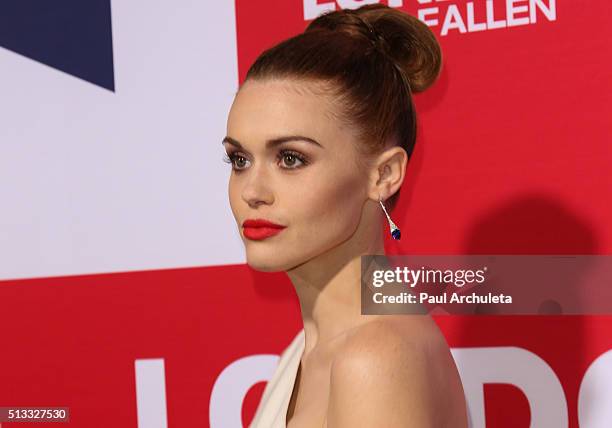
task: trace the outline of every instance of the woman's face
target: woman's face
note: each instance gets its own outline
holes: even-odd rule
[[[351,238],[361,219],[362,208],[367,199],[367,172],[358,167],[354,130],[344,126],[331,115],[333,106],[329,97],[310,93],[308,83],[291,80],[274,80],[263,82],[250,80],[244,83],[232,104],[227,123],[227,137],[223,145],[228,156],[232,159],[229,192],[230,205],[246,249],[247,263],[257,271],[287,271],[323,254]],[[257,230],[243,228],[243,222],[250,219],[264,219],[286,227],[281,232],[264,239],[252,239]],[[297,139],[279,143],[279,139],[291,136],[305,137],[315,142]],[[241,148],[230,142],[237,142]]]

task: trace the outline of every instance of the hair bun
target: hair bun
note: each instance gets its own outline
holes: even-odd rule
[[[325,13],[316,18],[306,30],[323,27],[333,30],[345,32],[362,39],[366,39],[387,54],[403,72],[410,85],[411,92],[422,92],[433,84],[439,76],[442,63],[442,54],[438,41],[429,27],[417,18],[399,10],[380,4],[372,4],[363,6],[355,10],[347,9]]]

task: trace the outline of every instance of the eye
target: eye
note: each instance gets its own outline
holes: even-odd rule
[[[224,162],[232,164],[232,169],[236,171],[242,171],[245,167],[241,164],[246,161],[247,161],[246,157],[242,156],[239,152],[230,152],[232,153],[225,154],[223,158]],[[237,162],[240,162],[240,165],[237,165]]]
[[[285,169],[297,169],[302,167],[308,164],[307,159],[303,155],[298,152],[291,150],[281,150],[278,156],[280,160],[285,160],[285,164],[289,167],[282,167]],[[299,162],[296,167],[296,161]]]
[[[282,169],[289,170],[298,169],[303,167],[309,163],[305,156],[298,152],[291,150],[282,150],[278,152],[277,160],[282,162],[286,165],[281,167]],[[232,164],[232,169],[237,172],[241,172],[247,168],[246,163],[249,160],[240,152],[234,151],[224,155],[223,160],[227,163]]]

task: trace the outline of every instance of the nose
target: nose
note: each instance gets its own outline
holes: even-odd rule
[[[243,189],[242,190],[242,198],[249,206],[254,207],[263,204],[271,204],[273,201],[273,195],[270,188],[271,185],[270,178],[263,164],[253,165],[248,171],[248,175]]]

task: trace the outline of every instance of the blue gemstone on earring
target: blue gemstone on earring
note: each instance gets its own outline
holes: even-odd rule
[[[401,234],[400,229],[394,229],[391,234],[394,239],[399,240],[400,240]]]

